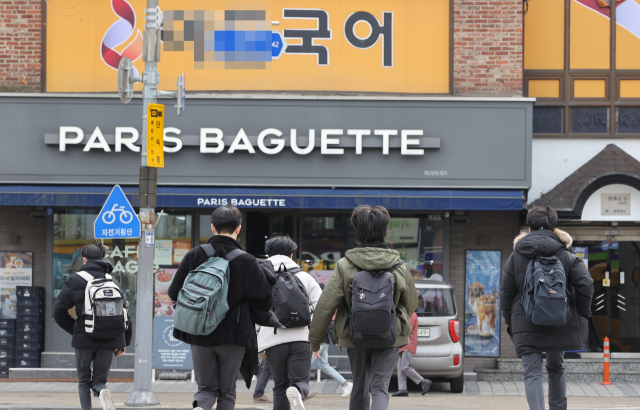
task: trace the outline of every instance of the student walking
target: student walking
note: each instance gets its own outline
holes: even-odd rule
[[[411,325],[412,329],[409,344],[399,349],[398,354],[397,367],[398,387],[398,391],[392,395],[395,397],[408,397],[407,382],[407,377],[420,386],[422,391],[422,395],[425,395],[429,390],[432,383],[431,381],[420,376],[411,366],[413,357],[416,353],[417,348],[418,330],[418,315],[414,312],[410,318]]]
[[[54,319],[59,326],[72,336],[72,346],[75,350],[79,396],[82,410],[92,410],[91,393],[98,397],[104,410],[116,410],[111,395],[106,385],[113,357],[123,355],[131,341],[132,331],[128,303],[118,283],[110,275],[114,268],[109,260],[105,258],[106,250],[100,241],[83,246],[81,254],[84,266],[77,272],[69,276],[56,299],[54,307]],[[95,284],[94,289],[102,288],[103,298],[91,311],[91,301],[84,300],[87,294],[92,298],[94,294],[90,287]],[[112,324],[114,318],[120,317],[122,322],[106,330],[100,327],[101,320],[105,315]],[[75,306],[77,318],[71,317],[68,311]]]
[[[545,410],[543,385],[542,354],[546,351],[549,386],[549,410],[567,410],[565,370],[563,364],[564,352],[568,350],[585,350],[590,347],[588,321],[591,316],[591,303],[593,292],[593,281],[582,260],[569,251],[573,240],[569,234],[556,228],[557,214],[551,207],[536,207],[528,213],[526,221],[530,232],[517,236],[514,241],[514,251],[507,261],[501,289],[501,305],[508,332],[515,346],[517,355],[521,358],[524,369],[525,390],[530,410]],[[535,297],[541,295],[545,300],[537,299],[535,315],[527,295]],[[527,290],[533,283],[538,289],[530,294]]]
[[[342,387],[342,397],[348,397],[351,393],[353,387],[353,383],[349,382],[335,369],[329,365],[328,358],[328,351],[331,344],[338,345],[334,341],[332,336],[333,330],[333,323],[331,323],[327,332],[324,340],[321,344],[318,352],[313,352],[321,371],[328,375],[338,382]],[[319,285],[323,291],[326,284],[320,283]]]
[[[261,327],[258,334],[258,348],[265,351],[271,372],[274,378],[273,399],[275,410],[305,410],[303,402],[309,394],[309,386],[311,357],[308,322],[321,294],[321,289],[313,277],[303,270],[291,259],[297,246],[287,235],[278,235],[266,241],[265,251],[276,272],[277,281],[274,287],[274,303],[273,310],[281,323],[288,328],[279,330],[271,327]]]
[[[256,309],[268,313],[272,303],[271,286],[254,257],[244,252],[237,239],[241,230],[242,218],[240,211],[236,207],[230,205],[217,208],[212,214],[211,221],[212,236],[205,245],[193,248],[186,254],[177,271],[167,293],[175,304],[181,290],[188,285],[184,281],[190,273],[212,257],[224,258],[229,261],[228,291],[226,298],[228,309],[224,317],[209,335],[195,335],[177,329],[173,330],[175,338],[191,345],[196,383],[198,387],[192,404],[195,409],[209,410],[217,403],[217,410],[232,410],[235,406],[237,377],[246,349],[257,349],[255,324],[250,313],[250,309]]]
[[[390,378],[397,359],[398,348],[408,344],[411,331],[408,312],[414,312],[418,306],[417,292],[409,269],[403,264],[397,251],[393,250],[384,242],[391,216],[384,207],[361,205],[354,210],[351,217],[351,223],[356,232],[359,246],[346,252],[346,256],[338,262],[317,305],[314,315],[309,336],[312,351],[318,353],[333,316],[337,308],[334,333],[341,348],[347,348],[353,377],[353,388],[350,399],[350,410],[387,410],[389,400],[388,389]]]

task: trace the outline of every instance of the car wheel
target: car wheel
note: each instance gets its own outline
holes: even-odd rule
[[[464,388],[464,375],[461,375],[461,376],[457,378],[450,381],[451,392],[454,393],[462,393]]]

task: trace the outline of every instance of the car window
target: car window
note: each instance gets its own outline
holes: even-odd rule
[[[418,289],[418,293],[419,305],[417,311],[417,315],[421,317],[456,316],[456,313],[453,293],[453,289]]]

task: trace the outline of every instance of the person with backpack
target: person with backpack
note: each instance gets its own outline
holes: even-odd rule
[[[329,347],[332,344],[337,345],[332,336],[334,327],[332,322],[329,327],[324,340],[321,344],[318,352],[314,354],[319,366],[320,370],[337,381],[342,388],[342,392],[341,396],[344,398],[350,396],[353,387],[353,383],[349,382],[334,368],[328,363]],[[319,285],[324,292],[325,284],[321,283]]]
[[[206,244],[191,249],[184,257],[168,290],[168,295],[176,305],[174,337],[191,345],[195,376],[198,389],[194,396],[192,406],[196,409],[209,410],[217,403],[217,409],[230,410],[234,408],[236,397],[236,381],[246,350],[256,351],[255,359],[257,363],[257,343],[253,310],[268,313],[272,304],[271,285],[254,257],[244,252],[237,238],[241,230],[242,218],[240,211],[232,205],[218,207],[211,215],[211,227],[213,235]]]
[[[56,299],[54,307],[54,319],[59,326],[72,336],[72,346],[75,350],[79,394],[82,410],[92,410],[91,393],[98,397],[104,410],[116,410],[111,395],[106,385],[113,357],[123,355],[132,338],[132,329],[129,305],[119,284],[110,274],[113,270],[113,264],[105,257],[106,249],[100,241],[83,246],[81,253],[83,265],[78,272],[69,276]],[[69,309],[75,307],[77,317],[75,320],[69,313]]]
[[[582,260],[569,251],[573,241],[569,234],[556,228],[557,214],[551,207],[534,207],[527,215],[526,222],[529,227],[529,232],[516,237],[514,241],[514,251],[507,261],[502,281],[501,296],[501,306],[506,325],[524,369],[525,390],[530,410],[545,410],[543,383],[543,353],[546,353],[546,365],[549,383],[549,409],[567,409],[565,370],[563,364],[564,352],[568,350],[588,350],[590,346],[588,321],[591,316],[591,302],[593,294],[593,281]]]
[[[273,288],[273,311],[285,329],[262,326],[258,331],[258,350],[264,350],[274,381],[273,396],[274,410],[304,410],[303,401],[309,397],[311,354],[308,338],[312,314],[322,292],[316,281],[309,273],[305,272],[291,259],[297,246],[288,235],[275,235],[265,243],[265,252],[273,266],[277,280]]]
[[[337,309],[334,331],[334,336],[340,348],[347,348],[353,379],[353,388],[350,399],[350,410],[387,410],[389,399],[388,389],[390,378],[396,363],[398,348],[408,344],[411,328],[408,312],[415,312],[418,306],[417,292],[410,271],[400,258],[400,254],[384,242],[390,220],[389,212],[382,206],[360,205],[352,212],[351,223],[355,230],[359,244],[356,248],[347,251],[345,257],[339,260],[320,298],[314,314],[309,335],[310,347],[314,354],[319,351],[334,313]]]
[[[409,344],[399,349],[398,354],[397,369],[398,387],[398,391],[391,396],[396,397],[408,397],[407,382],[407,376],[415,383],[421,387],[422,395],[425,395],[429,390],[432,383],[429,379],[426,379],[419,375],[416,370],[411,367],[413,357],[416,353],[417,349],[418,335],[418,324],[419,320],[416,311],[411,315],[410,320],[412,329]]]

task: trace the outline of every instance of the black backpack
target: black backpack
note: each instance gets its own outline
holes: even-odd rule
[[[405,262],[400,260],[389,269],[373,272],[362,270],[356,273],[351,286],[352,292],[350,316],[350,340],[356,348],[384,348],[391,347],[395,344],[397,337],[397,328],[396,307],[394,303],[394,281],[393,272]]]
[[[309,297],[305,287],[296,276],[295,273],[302,271],[302,269],[296,269],[288,271],[282,263],[280,267],[275,273],[276,282],[272,289],[273,301],[273,311],[280,322],[285,328],[291,328],[309,326],[311,322],[311,317],[312,313],[310,309]],[[274,328],[275,334],[278,328]]]
[[[549,256],[532,258],[529,263],[526,271],[522,296],[522,303],[527,319],[536,325],[549,326],[556,326],[565,325],[571,316],[571,310],[569,297],[570,293],[568,289],[565,269],[557,254]]]

